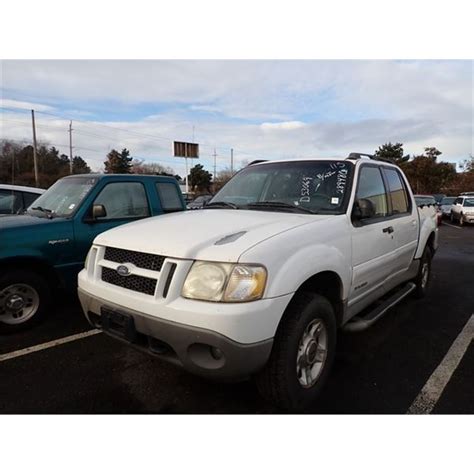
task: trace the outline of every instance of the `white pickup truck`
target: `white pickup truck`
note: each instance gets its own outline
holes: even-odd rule
[[[253,375],[262,394],[277,405],[287,409],[302,410],[312,403],[326,381],[335,355],[337,329],[356,331],[369,327],[392,306],[411,292],[420,297],[424,295],[430,278],[431,260],[437,248],[438,232],[433,207],[417,208],[407,179],[396,165],[354,152],[347,159],[314,159],[256,162],[243,169],[221,190],[203,210],[176,213],[146,219],[104,232],[95,239],[78,279],[81,304],[89,322],[108,334],[199,375],[232,379]]]

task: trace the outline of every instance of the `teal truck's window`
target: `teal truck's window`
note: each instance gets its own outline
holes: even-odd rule
[[[365,166],[361,168],[360,173],[357,192],[356,199],[366,199],[371,201],[375,208],[375,217],[385,217],[388,212],[386,192],[381,173],[379,168],[375,167]]]
[[[87,195],[97,182],[97,178],[85,177],[72,177],[59,180],[37,199],[33,203],[28,209],[28,213],[38,215],[45,215],[63,217],[67,217],[73,215]]]
[[[158,193],[160,197],[162,209],[166,212],[182,210],[182,204],[178,189],[176,185],[172,183],[158,182],[156,185]]]
[[[107,215],[99,220],[139,217],[148,217],[150,213],[145,190],[142,183],[134,182],[119,182],[107,184],[94,201],[94,204],[101,204],[105,207]]]

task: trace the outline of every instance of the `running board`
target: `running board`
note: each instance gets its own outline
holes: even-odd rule
[[[370,327],[377,321],[391,308],[413,291],[415,290],[416,286],[412,281],[404,286],[398,291],[386,300],[382,301],[380,305],[362,317],[355,317],[342,327],[345,331],[352,332],[362,331]]]

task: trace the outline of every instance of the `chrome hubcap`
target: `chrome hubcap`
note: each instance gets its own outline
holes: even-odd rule
[[[313,319],[307,326],[300,340],[298,350],[296,364],[297,377],[301,386],[305,388],[310,388],[316,383],[323,369],[327,356],[327,330],[324,322],[320,319]]]
[[[23,323],[29,320],[37,312],[39,305],[39,296],[36,290],[31,286],[24,284],[15,284],[7,287],[0,291],[0,322],[12,325]]]
[[[425,262],[422,267],[422,277],[421,284],[424,289],[427,285],[429,276],[429,264]]]

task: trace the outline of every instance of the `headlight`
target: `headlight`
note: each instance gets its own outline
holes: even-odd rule
[[[267,273],[264,267],[257,265],[231,264],[225,263],[203,262],[195,262],[189,272],[182,289],[182,296],[186,298],[210,301],[237,302],[243,302],[256,300],[261,298],[265,288]]]

